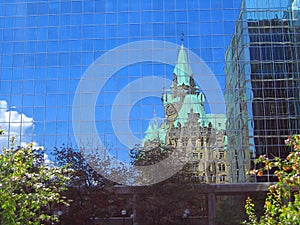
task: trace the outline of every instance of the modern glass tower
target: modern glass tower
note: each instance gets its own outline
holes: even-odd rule
[[[235,33],[232,39],[226,55],[227,62],[225,71],[227,75],[226,82],[226,92],[229,139],[229,146],[231,150],[231,158],[236,160],[231,166],[234,182],[242,182],[247,180],[244,171],[250,167],[250,157],[256,158],[265,154],[267,158],[286,157],[289,150],[285,146],[284,140],[290,135],[299,133],[300,127],[300,119],[299,76],[300,72],[299,61],[300,54],[299,31],[299,1],[292,1],[285,7],[281,1],[273,1],[268,3],[258,3],[254,6],[252,1],[244,1],[241,10],[239,21],[236,25]],[[258,179],[264,181],[272,181],[272,170],[270,174]]]
[[[226,151],[226,182],[249,182],[245,172],[250,169],[251,159],[265,153],[269,156],[285,156],[283,140],[289,135],[299,131],[299,0],[277,0],[229,0],[121,0],[2,0],[0,4],[0,127],[5,130],[5,135],[0,137],[0,146],[7,146],[12,136],[16,136],[18,146],[33,142],[49,151],[62,145],[84,149],[89,153],[97,152],[102,156],[109,155],[117,166],[122,163],[130,164],[130,150],[139,145],[143,145],[154,110],[157,117],[166,120],[165,109],[166,100],[161,101],[162,93],[171,88],[174,80],[173,74],[182,44],[193,76],[194,86],[199,88],[205,97],[203,105],[206,114],[215,128],[225,129],[223,117],[227,116],[227,126],[223,136],[228,137]],[[209,155],[217,155],[216,150],[224,146],[216,146],[208,151]],[[217,161],[214,168],[223,173],[223,166],[219,166]],[[185,121],[186,113],[175,119]],[[177,82],[181,84],[181,78],[177,76]],[[194,103],[186,99],[187,104]],[[222,120],[220,126],[218,120]]]

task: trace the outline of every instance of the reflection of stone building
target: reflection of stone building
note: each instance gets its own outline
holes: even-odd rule
[[[177,150],[184,151],[189,159],[188,171],[196,177],[210,183],[224,183],[229,181],[229,170],[226,158],[226,147],[225,120],[224,115],[218,115],[206,114],[204,105],[205,99],[205,95],[200,91],[198,86],[195,84],[192,71],[187,59],[186,53],[182,45],[178,55],[178,60],[173,73],[173,83],[169,89],[163,89],[162,100],[165,111],[165,120],[155,117],[150,122],[143,143],[143,150],[150,150],[161,144],[168,147],[172,147]]]
[[[246,171],[250,169],[250,151],[255,158],[265,154],[269,158],[280,157],[284,158],[290,150],[285,147],[284,141],[288,136],[299,132],[300,117],[299,72],[299,51],[299,10],[300,4],[298,0],[290,1],[290,7],[282,8],[281,1],[274,2],[268,9],[257,11],[253,10],[253,1],[244,0],[235,31],[226,55],[226,94],[228,149],[228,155],[232,162],[231,168],[232,182],[247,182]],[[258,179],[264,181],[273,181],[272,173]]]

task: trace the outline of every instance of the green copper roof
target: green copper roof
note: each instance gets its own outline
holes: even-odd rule
[[[166,105],[180,102],[180,97],[176,97],[174,98],[173,99],[172,94],[165,94],[164,97],[164,101],[163,103],[165,107]]]
[[[199,113],[199,121],[200,125],[205,124],[206,126],[209,122],[209,121],[206,114],[203,103],[200,98],[201,96],[202,95],[189,94],[185,96],[184,101],[180,110],[178,113],[178,115],[177,119],[174,124],[176,127],[178,122],[180,122],[182,126],[183,125],[187,122],[188,118],[188,114],[192,111],[195,113]]]
[[[158,117],[154,116],[155,117],[150,120],[149,125],[145,133],[146,134],[142,142],[142,147],[148,141],[159,141],[164,143],[165,142],[166,132],[163,127],[162,125],[163,123],[163,119]]]
[[[179,52],[176,66],[175,67],[173,73],[177,75],[177,80],[178,86],[183,85],[181,84],[189,85],[190,77],[192,74],[192,70],[188,62],[186,53],[184,49],[184,46],[182,45]]]

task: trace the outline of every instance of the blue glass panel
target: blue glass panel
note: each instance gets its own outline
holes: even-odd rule
[[[176,13],[176,21],[179,22],[187,22],[187,12],[185,11],[180,11]]]
[[[58,101],[59,104],[64,106],[64,102],[67,103],[68,101],[68,91],[69,81],[66,79],[62,79],[58,80],[58,87],[59,93],[66,93],[60,96],[64,99],[59,98]]]
[[[25,39],[25,30],[23,29],[15,29],[14,32],[14,40],[19,41],[21,41]]]
[[[72,14],[71,21],[71,25],[81,25],[82,19],[82,14],[74,14],[73,16]]]
[[[156,36],[163,36],[164,35],[163,32],[164,28],[163,30],[164,27],[163,24],[153,24],[153,35]]]
[[[105,33],[107,37],[112,38],[112,37],[116,37],[117,33],[117,26],[107,26],[106,29],[106,33]]]
[[[93,53],[91,52],[86,52],[81,54],[82,64],[84,65],[88,65],[88,66],[94,61],[93,57]]]
[[[72,52],[77,51],[81,51],[82,49],[81,41],[77,40],[73,40],[71,43]]]
[[[16,12],[16,8],[15,6],[17,5],[13,4],[6,4],[5,7],[5,16],[14,16]]]
[[[81,13],[82,11],[83,5],[82,1],[72,1],[72,13]]]
[[[48,8],[48,3],[39,2],[38,4],[37,2],[37,13],[40,15],[44,15],[48,14],[48,10],[49,6]]]
[[[9,95],[11,91],[11,81],[3,81],[2,79],[0,87],[0,92],[1,96],[5,95]]]
[[[94,49],[97,50],[104,50],[105,48],[105,41],[101,39],[97,40],[95,40],[94,43]]]
[[[215,1],[213,0],[208,0],[206,1],[199,1],[199,7],[202,9],[210,9],[211,7],[211,1]]]
[[[48,29],[48,40],[54,39],[58,39],[59,32],[58,28],[54,28],[50,27]]]
[[[23,106],[23,113],[25,113],[25,115],[28,115],[29,111],[30,112],[32,112],[33,106],[34,94],[33,96],[31,92],[27,92],[28,91],[31,91],[29,90],[22,89],[24,90],[23,103],[22,108]],[[26,81],[24,84],[24,88],[26,84],[29,88],[30,86]],[[26,91],[27,93],[26,95]],[[31,114],[33,113],[29,113]]]
[[[4,43],[2,46],[2,50],[3,52],[1,53],[8,54],[12,54],[13,50],[13,43],[9,42],[8,43]]]
[[[162,1],[151,1],[152,3],[152,9],[155,10],[163,10],[164,8],[168,10],[171,10],[175,8],[175,4],[174,1],[170,1],[166,0],[168,1],[164,1],[164,4],[162,4]],[[146,6],[147,8],[147,3]]]
[[[23,81],[23,90],[24,94],[33,94],[34,92],[34,84],[35,84],[34,80],[25,80],[27,81]],[[32,105],[32,100],[31,103]]]
[[[7,78],[7,80],[11,79],[13,70],[11,69],[13,68],[6,68],[3,66],[3,62],[2,61],[1,73],[1,77],[2,75],[1,79],[4,80],[6,80]],[[6,57],[2,59],[3,60],[1,61],[5,60]]]
[[[41,15],[37,16],[37,25],[40,27],[38,28],[45,27],[48,25],[48,16],[46,15]]]
[[[221,11],[219,10],[224,8],[224,5],[223,0],[218,0],[220,1],[211,1],[211,7],[212,9],[216,9],[217,10],[212,10],[212,14],[214,11]]]
[[[64,14],[71,13],[71,1],[62,1],[61,4],[61,12],[62,16]]]
[[[36,68],[35,79],[40,80],[39,82],[46,82],[42,80],[45,79],[47,77],[47,73],[45,65],[38,65]],[[37,93],[45,93],[45,90],[36,90]],[[45,86],[45,84],[41,83],[41,87]]]
[[[199,9],[199,1],[187,1],[188,6],[187,4],[188,9],[192,10],[196,10]]]
[[[5,67],[12,67],[13,63],[13,57],[10,55],[6,55],[6,56],[2,58],[2,66]]]
[[[15,27],[24,27],[26,24],[26,17],[16,17],[15,20]]]
[[[81,31],[81,27],[79,26],[72,26],[71,29],[71,38],[74,39],[81,39],[82,32]]]
[[[118,13],[118,19],[117,23],[120,24],[124,24],[128,23],[128,13],[124,13],[120,12],[122,13]]]
[[[22,89],[22,81],[16,81],[14,80],[11,84],[11,94],[14,95],[22,95],[23,90]],[[16,101],[12,101],[12,104],[18,107],[21,106],[21,100],[18,101],[17,99]]]
[[[24,3],[19,3],[17,4],[16,5],[16,15],[21,16],[22,16],[26,15],[27,9],[26,4]]]
[[[66,25],[70,25],[71,23],[71,15],[65,14],[61,15],[60,16],[60,25],[62,26]]]
[[[125,12],[123,11],[128,12],[129,10],[129,6],[128,1],[122,1],[120,2],[118,3],[120,4],[117,4],[118,9],[116,10],[119,12]]]
[[[169,23],[175,23],[176,21],[176,15],[174,11],[166,11],[164,14],[165,21]]]
[[[5,5],[4,4],[0,4],[0,15],[5,15]]]
[[[95,1],[95,9],[96,13],[100,13],[105,12],[106,8],[105,6],[106,4],[105,0],[98,0],[100,1]]]
[[[47,55],[44,53],[40,53],[42,54],[36,54],[36,66],[42,66],[47,64]]]
[[[159,12],[153,12],[152,15],[152,22],[157,22],[155,23],[159,22],[163,22],[163,14]]]
[[[36,15],[37,13],[37,4],[35,3],[27,3],[27,14],[30,15]]]
[[[153,21],[152,20],[153,15],[152,17],[153,13],[151,12],[144,12],[141,16],[141,23],[145,24]]]
[[[92,38],[94,37],[95,27],[96,26],[84,26],[83,29],[83,34],[84,38]]]
[[[37,38],[40,40],[47,40],[48,38],[48,33],[47,29],[42,28],[38,28],[37,33]]]
[[[34,66],[35,64],[35,56],[32,54],[28,54],[30,55],[26,55],[24,65],[27,66]]]
[[[117,5],[118,1],[116,0],[112,0],[110,1],[106,1],[106,12],[116,12],[117,7],[118,3]]]
[[[15,98],[11,98],[9,106],[12,107],[21,108],[22,104],[22,99],[20,93],[21,93],[20,90],[21,90],[20,87],[21,83],[19,82],[13,82],[11,83],[12,87],[12,92],[11,90],[10,95],[17,95],[13,97]]]
[[[95,23],[94,18],[94,14],[84,14],[83,17],[83,23],[86,25],[90,24],[94,24]]]
[[[25,30],[26,34],[26,40],[28,41],[32,40],[36,40],[37,38],[37,29],[35,28],[30,28]]]
[[[106,17],[104,13],[99,13],[95,14],[95,24],[98,25],[100,24],[101,25],[106,23],[105,19]]]
[[[72,54],[71,61],[71,65],[81,65],[81,54],[79,53],[75,54]]]
[[[140,13],[139,12],[135,12],[133,13],[129,13],[129,23],[140,23],[141,22]]]
[[[174,23],[169,23],[171,24],[167,24],[169,25],[165,27],[165,35],[169,36],[178,35],[177,32],[176,27]]]
[[[59,31],[60,39],[61,40],[65,40],[70,38],[70,31],[71,27],[61,27]]]
[[[105,21],[107,25],[115,25],[117,21],[116,19],[117,17],[115,13],[109,13],[111,14],[106,14],[106,19],[105,17],[106,20]]]
[[[94,7],[94,2],[92,1],[83,1],[84,12],[94,12],[95,6]]]
[[[13,66],[16,67],[22,67],[24,63],[24,55],[22,54],[16,54],[15,56],[14,54],[13,61]]]
[[[46,85],[46,89],[48,93],[54,94],[57,93],[57,80],[48,80]],[[56,97],[51,95],[52,96],[48,98],[50,99],[54,99]],[[55,77],[53,75],[52,74],[51,78]]]
[[[12,17],[5,17],[4,23],[6,28],[9,28],[10,29],[14,27],[15,25],[14,18]]]
[[[36,27],[37,25],[37,16],[27,16],[26,19],[26,26],[29,27]]]
[[[71,46],[71,42],[69,41],[62,41],[60,42],[60,46],[59,50],[63,52],[66,52],[70,51]]]
[[[140,5],[140,1],[135,1],[129,0],[129,6],[128,4],[129,10],[130,11],[139,11],[141,6]],[[151,2],[150,0],[149,2]]]
[[[224,34],[224,27],[222,23],[218,22],[216,23],[212,23],[211,30],[213,33],[214,34],[218,34],[220,35]]]
[[[35,69],[33,68],[24,68],[23,71],[24,69],[23,76],[24,74],[24,79],[34,79],[35,75]],[[34,88],[33,89],[34,91]]]
[[[38,41],[40,42],[36,42],[36,52],[46,52],[47,50],[47,42],[45,41]]]
[[[176,9],[186,9],[187,7],[187,1],[177,0],[176,1]]]
[[[53,1],[53,3],[52,1],[50,5],[49,3],[49,14],[59,14],[60,12],[60,3],[58,2]]]
[[[152,37],[153,35],[152,25],[150,24],[145,24],[141,26],[141,35],[144,36]]]
[[[93,41],[89,39],[84,40],[82,42],[83,50],[88,52],[92,52],[93,50]]]
[[[51,26],[59,26],[60,24],[60,19],[58,15],[53,16],[51,15],[48,17],[49,19],[48,25]]]

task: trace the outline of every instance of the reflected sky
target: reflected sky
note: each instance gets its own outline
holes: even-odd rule
[[[234,31],[234,26],[239,14],[241,4],[241,0],[190,0],[154,0],[144,1],[138,0],[116,1],[93,0],[75,1],[12,0],[0,2],[0,61],[1,65],[0,76],[0,100],[5,101],[8,107],[1,109],[6,112],[15,111],[20,115],[24,114],[28,118],[32,118],[34,122],[23,129],[11,130],[11,134],[20,135],[19,142],[26,142],[33,141],[48,148],[65,144],[75,146],[72,124],[72,106],[74,94],[79,81],[87,69],[95,60],[106,52],[118,46],[136,41],[149,40],[157,40],[175,43],[180,45],[182,33],[184,34],[184,46],[202,58],[215,75],[224,91],[225,79],[224,71],[225,53]],[[114,99],[118,92],[129,83],[144,76],[161,76],[172,80],[173,67],[169,65],[146,63],[128,66],[113,75],[104,86],[99,95],[95,111],[99,135],[110,148],[114,155],[118,155],[118,150],[123,150],[127,148],[119,143],[112,129],[110,113]],[[155,109],[158,117],[164,117],[163,108],[159,98],[145,98],[140,101],[132,108],[130,124],[132,130],[137,137],[142,138]],[[279,2],[280,9],[286,8],[289,0],[277,1],[248,0],[247,3],[251,9],[259,7],[264,8]],[[19,124],[23,121],[19,117],[6,119],[0,114],[2,127],[7,127],[10,123]],[[7,142],[7,138],[2,143]]]

